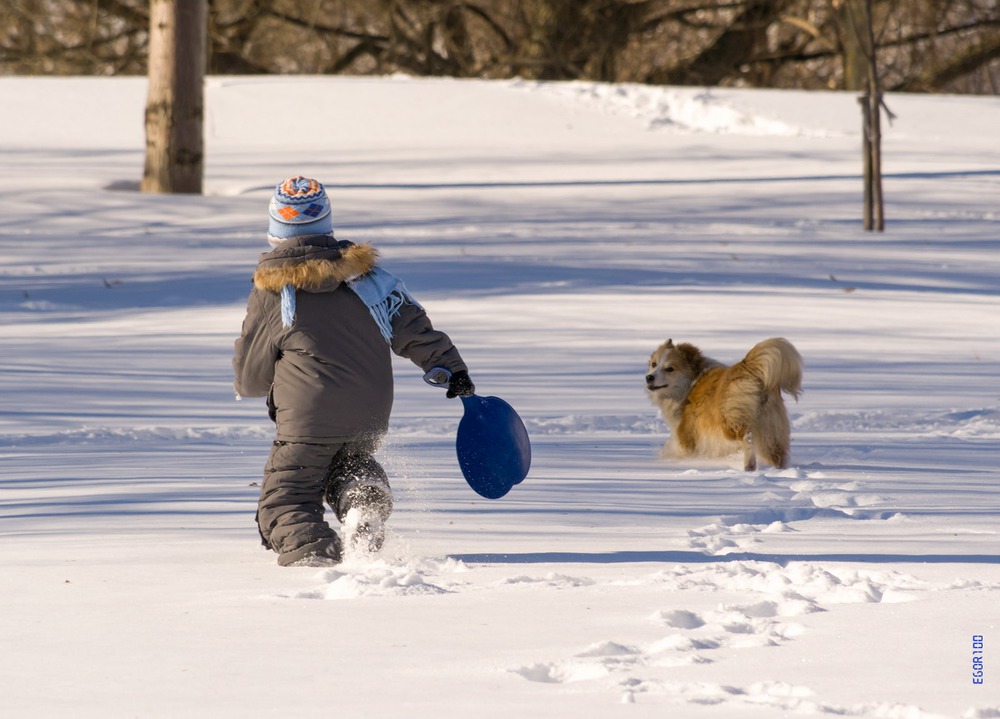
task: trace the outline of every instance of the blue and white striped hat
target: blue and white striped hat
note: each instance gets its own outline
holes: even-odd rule
[[[331,207],[324,186],[316,180],[297,175],[278,184],[269,205],[269,217],[268,240],[272,246],[277,246],[288,238],[305,235],[324,234],[333,234]]]

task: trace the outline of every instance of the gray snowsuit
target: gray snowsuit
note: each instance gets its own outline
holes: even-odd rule
[[[393,382],[390,351],[409,359],[426,371],[438,366],[456,372],[468,369],[447,335],[434,329],[423,308],[409,300],[390,310],[391,339],[387,340],[370,309],[348,283],[375,270],[377,251],[369,245],[339,241],[328,235],[293,237],[260,258],[240,338],[236,341],[233,362],[236,393],[246,397],[267,396],[269,408],[278,430],[265,471],[256,518],[263,543],[279,554],[279,564],[290,564],[313,553],[322,554],[340,549],[335,531],[324,521],[323,493],[341,521],[346,513],[344,477],[359,468],[370,483],[381,483],[389,494],[384,472],[371,456],[386,432],[393,399]],[[287,284],[294,287],[295,315],[290,327],[282,324],[281,291]]]

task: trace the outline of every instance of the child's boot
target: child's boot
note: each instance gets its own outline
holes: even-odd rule
[[[327,501],[343,525],[346,543],[349,548],[370,554],[379,551],[384,543],[386,522],[391,513],[393,505],[391,491],[385,471],[373,458],[353,456],[336,465],[331,473],[326,494]]]

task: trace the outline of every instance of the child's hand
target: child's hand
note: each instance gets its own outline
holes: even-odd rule
[[[475,387],[467,371],[462,370],[452,374],[449,384],[446,398],[465,397],[472,396],[475,392]]]

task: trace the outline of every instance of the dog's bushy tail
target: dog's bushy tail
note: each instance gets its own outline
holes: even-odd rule
[[[742,362],[759,380],[766,390],[778,390],[788,393],[797,400],[801,390],[802,372],[803,362],[800,354],[790,342],[783,338],[770,338],[759,343],[750,350]]]

